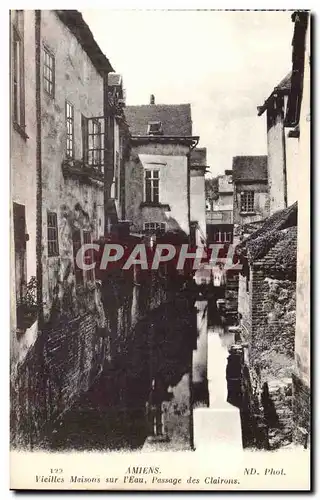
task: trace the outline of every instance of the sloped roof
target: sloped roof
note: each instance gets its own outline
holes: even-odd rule
[[[266,181],[268,177],[267,166],[267,155],[261,156],[237,156],[233,158],[232,173],[234,182],[249,181]]]
[[[205,148],[196,148],[191,151],[190,160],[190,162],[192,166],[206,166],[207,158],[206,159],[207,149]]]
[[[262,106],[258,106],[258,116],[261,116],[268,107],[273,101],[272,98],[276,93],[280,92],[287,95],[290,93],[291,87],[291,82],[292,72],[290,71],[280,82],[273,90]]]
[[[190,104],[167,105],[161,104],[162,105],[152,104],[148,105],[126,106],[125,111],[126,120],[129,126],[130,130],[132,136],[147,136],[148,122],[157,121],[162,122],[163,134],[165,136],[192,136],[192,131],[191,108]]]
[[[107,72],[114,71],[110,62],[97,44],[89,27],[78,10],[55,10],[56,14],[59,18],[68,28],[75,37],[84,50],[99,73],[104,74]]]
[[[292,72],[290,71],[281,81],[275,88],[273,92],[273,93],[278,90],[290,90],[291,88],[291,78]]]

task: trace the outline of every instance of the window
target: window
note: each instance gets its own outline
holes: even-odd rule
[[[97,120],[89,120],[88,127],[88,164],[96,168],[101,165],[101,149],[102,151],[101,142],[101,123]]]
[[[58,238],[57,218],[57,214],[54,212],[48,212],[47,215],[48,247],[48,257],[56,256],[59,255]]]
[[[74,109],[73,105],[66,101],[66,127],[67,131],[66,144],[66,150],[67,158],[73,158],[74,156]]]
[[[242,192],[240,196],[241,196],[240,204],[241,206],[241,212],[253,212],[254,210],[254,192],[252,191],[244,191],[246,192]]]
[[[159,203],[159,170],[146,170],[145,173],[145,200],[146,202],[155,203]]]
[[[164,222],[145,222],[144,225],[144,231],[147,233],[152,233],[159,232],[163,234],[166,230],[166,223]]]
[[[231,243],[232,239],[232,235],[231,232],[217,231],[216,233],[215,231],[213,238],[215,243]]]
[[[55,75],[55,62],[53,54],[45,47],[44,50],[43,76],[44,80],[44,88],[47,93],[52,97],[54,97]]]
[[[81,284],[83,284],[83,270],[77,266],[76,262],[76,258],[78,250],[81,248],[81,234],[80,230],[76,229],[73,231],[72,238],[73,248],[74,268],[76,285]]]
[[[24,45],[23,41],[24,23],[24,12],[21,10],[17,10],[12,13],[13,22],[12,31],[12,72],[13,82],[12,80],[13,88],[13,121],[21,127],[25,127],[24,92]]]
[[[84,260],[85,264],[91,264],[94,262],[94,258],[93,249],[92,249],[85,251],[85,255]],[[86,244],[91,244],[91,233],[88,231],[83,231],[83,243]],[[85,271],[85,277],[86,281],[94,281],[94,271],[95,270],[91,269]]]
[[[97,117],[87,118],[82,115],[82,133],[83,155],[83,162],[96,170],[103,172],[104,168],[104,148],[106,124],[106,117]]]
[[[150,135],[161,135],[163,134],[162,123],[159,121],[152,121],[154,122],[149,122],[148,125],[147,134]]]

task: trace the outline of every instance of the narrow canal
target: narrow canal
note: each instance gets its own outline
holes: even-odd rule
[[[168,325],[159,323],[170,337],[177,336],[180,347],[170,355],[180,360],[178,366],[174,365],[169,355],[172,349],[168,343],[167,349],[157,350],[157,367],[170,366],[175,375],[170,375],[164,391],[167,397],[160,405],[169,433],[169,439],[162,439],[161,431],[159,436],[150,436],[150,418],[147,413],[148,403],[147,381],[148,371],[141,371],[141,378],[137,377],[137,370],[128,370],[123,363],[105,371],[91,389],[81,397],[56,425],[49,439],[49,447],[54,450],[76,449],[81,450],[133,450],[154,451],[162,450],[214,448],[221,446],[236,449],[242,448],[240,409],[228,401],[228,392],[226,372],[229,353],[228,349],[234,342],[233,335],[220,325],[220,318],[216,308],[204,300],[198,300],[195,305],[196,320],[193,325],[194,337],[193,344],[188,347],[183,337],[187,328],[182,325],[177,329],[172,320],[167,320]],[[118,392],[115,387],[121,387],[126,389],[125,403]],[[186,354],[180,359],[182,348],[186,349]],[[146,340],[141,333],[140,342],[145,344]],[[168,341],[161,337],[160,344]],[[130,361],[126,366],[130,369]],[[190,351],[190,364],[188,360]],[[190,331],[188,337],[190,342]]]
[[[229,348],[234,342],[234,335],[228,332],[227,328],[220,325],[219,316],[215,309],[213,316],[206,329],[207,374],[209,403],[207,407],[198,407],[194,409],[194,449],[209,448],[215,448],[220,446],[237,449],[242,449],[242,439],[240,409],[229,401],[226,374],[229,352]],[[207,325],[209,321],[205,321],[202,317],[203,324]],[[200,311],[206,310],[203,304]],[[203,346],[202,352],[206,351]]]

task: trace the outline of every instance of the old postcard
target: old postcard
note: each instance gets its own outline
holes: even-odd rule
[[[10,10],[10,134],[11,170],[10,235],[11,248],[10,415],[10,489],[82,490],[280,490],[310,490],[310,62],[311,13],[307,11],[97,10]]]

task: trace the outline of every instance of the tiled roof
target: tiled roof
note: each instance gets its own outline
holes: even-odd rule
[[[279,90],[290,90],[291,88],[291,70],[282,81],[275,87],[274,91]]]
[[[266,154],[261,156],[237,156],[233,158],[233,164],[232,173],[234,182],[249,181],[267,181],[267,158]]]
[[[196,148],[192,150],[190,158],[190,162],[192,166],[206,166],[207,162],[206,164],[207,159],[206,156],[207,151],[206,148]]]
[[[291,80],[292,72],[290,71],[273,90],[262,106],[258,106],[258,116],[262,115],[264,112],[273,101],[272,96],[273,98],[274,94],[278,93],[279,91],[285,94],[289,94],[291,89]]]
[[[161,105],[152,104],[148,105],[126,106],[125,111],[126,120],[129,126],[132,136],[147,136],[148,123],[154,121],[159,121],[162,123],[163,133],[164,136],[192,136],[192,131],[191,108],[190,104],[166,105]]]
[[[120,86],[122,82],[122,75],[115,73],[109,73],[108,76],[108,85],[111,86]]]

